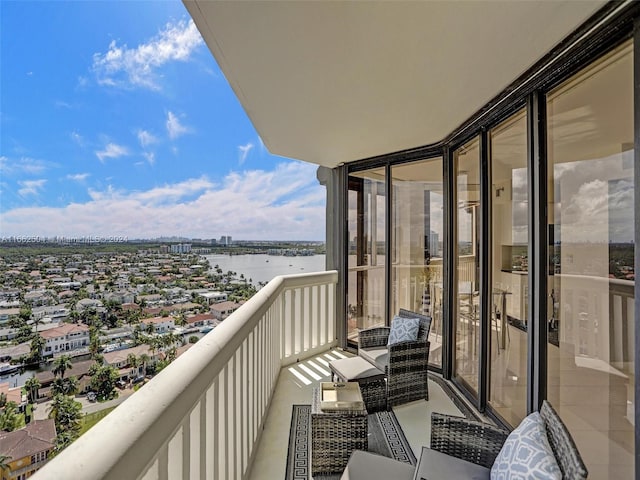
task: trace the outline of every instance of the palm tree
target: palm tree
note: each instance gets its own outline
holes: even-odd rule
[[[29,358],[31,363],[39,363],[42,359],[42,351],[46,343],[43,337],[36,332],[35,335],[31,341]]]
[[[146,374],[146,371],[147,365],[151,359],[151,358],[148,354],[144,353],[140,355],[139,359],[142,364],[143,368],[143,374],[147,375]]]
[[[55,395],[59,394],[66,395],[70,395],[75,394],[78,390],[78,382],[76,377],[72,376],[67,378],[55,378],[52,384],[52,393]]]
[[[69,355],[62,355],[58,357],[53,361],[53,367],[52,371],[56,377],[59,373],[62,379],[64,377],[65,373],[68,369],[72,369],[73,365]]]
[[[30,403],[34,403],[38,398],[38,392],[41,384],[37,377],[33,376],[26,380],[25,385],[24,385],[27,392]]]
[[[140,360],[135,354],[131,353],[127,356],[127,361],[131,368],[136,370],[136,376],[139,372]]]
[[[82,404],[73,400],[73,399],[64,395],[55,395],[51,404],[50,409],[49,417],[54,419],[58,433],[67,432],[71,433],[74,438],[77,438],[81,427],[82,409]]]

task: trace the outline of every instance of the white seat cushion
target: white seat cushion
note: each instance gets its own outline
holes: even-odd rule
[[[412,480],[414,475],[415,467],[399,461],[379,455],[363,451],[355,450],[352,454],[342,475],[340,480],[368,480],[377,479]]]
[[[357,357],[352,357],[335,360],[329,362],[332,370],[336,372],[339,377],[345,381],[349,381],[367,378],[378,375],[384,374],[384,372],[380,370],[370,362],[361,357],[355,356]]]
[[[379,369],[384,373],[388,364],[388,350],[385,346],[381,348],[359,349],[358,351],[358,355],[366,360]]]

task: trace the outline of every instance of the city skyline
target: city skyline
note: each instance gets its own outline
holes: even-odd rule
[[[222,235],[260,240],[324,240],[325,219],[325,190],[316,179],[316,166],[269,154],[180,1],[124,2],[5,2],[0,4],[2,39],[0,93],[0,236],[79,236],[149,238],[178,235],[195,238],[216,238]]]

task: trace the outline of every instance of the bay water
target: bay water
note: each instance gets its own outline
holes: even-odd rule
[[[256,287],[260,281],[267,283],[278,275],[306,273],[325,271],[325,255],[301,256],[280,256],[263,254],[229,255],[214,254],[205,256],[213,270],[217,264],[224,274],[229,271],[236,272],[238,279],[241,274]]]

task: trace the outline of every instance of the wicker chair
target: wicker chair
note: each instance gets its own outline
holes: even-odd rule
[[[431,448],[445,454],[465,460],[490,469],[508,436],[508,432],[487,424],[446,415],[436,413],[432,413],[431,428]],[[540,411],[541,416],[544,422],[548,440],[564,479],[582,480],[587,478],[588,473],[573,439],[557,413],[549,403],[545,400]]]
[[[431,324],[431,317],[400,309],[398,315],[403,318],[420,318],[420,326],[417,340],[413,342],[402,342],[388,347],[387,344],[390,331],[390,327],[374,327],[359,332],[359,344],[358,355],[371,363],[385,373],[387,378],[387,408],[420,399],[429,400],[427,373],[427,367],[430,344],[428,340],[429,331]]]
[[[428,479],[432,480],[460,478],[489,479],[491,468],[507,437],[509,432],[484,423],[436,413],[432,413],[431,438],[431,448],[423,447],[418,464],[415,468],[407,468],[407,464],[393,459],[362,451],[354,451],[340,480],[372,480],[392,478],[399,480],[419,479]],[[549,403],[544,401],[540,413],[545,425],[548,440],[562,474],[562,478],[568,480],[583,480],[587,478],[588,473],[575,444],[564,424]]]

